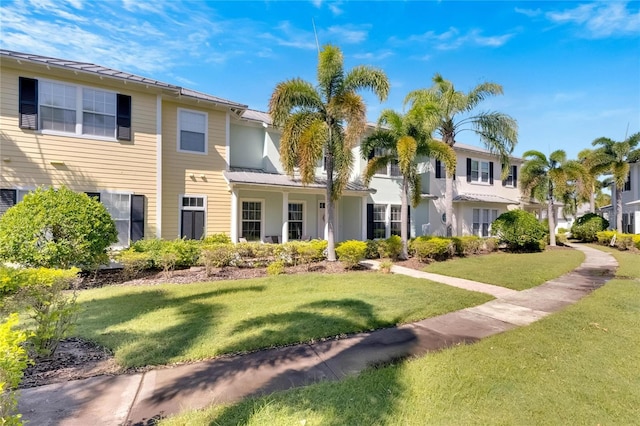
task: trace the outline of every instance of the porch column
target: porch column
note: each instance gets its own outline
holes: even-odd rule
[[[284,191],[282,194],[283,199],[282,210],[282,228],[281,243],[288,243],[288,192]]]
[[[238,195],[238,190],[231,186],[231,224],[230,237],[232,242],[237,244],[238,240],[238,204],[239,200]]]
[[[368,196],[364,196],[363,198],[362,196],[361,209],[361,240],[366,242],[367,238],[367,202]]]

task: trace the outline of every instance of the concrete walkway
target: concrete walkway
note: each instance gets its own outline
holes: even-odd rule
[[[241,356],[227,357],[169,368],[161,368],[143,373],[113,376],[103,376],[22,390],[19,407],[24,419],[35,425],[122,425],[149,424],[150,419],[176,414],[184,410],[202,408],[212,404],[238,401],[244,398],[306,385],[323,380],[339,380],[367,368],[401,358],[420,355],[463,343],[472,343],[482,338],[532,323],[575,302],[611,279],[617,266],[615,259],[605,252],[579,245],[573,245],[587,255],[585,261],[574,271],[537,287],[519,292],[495,286],[394,267],[393,272],[424,278],[467,289],[492,294],[498,298],[485,304],[398,327],[354,335],[344,339],[272,349]]]

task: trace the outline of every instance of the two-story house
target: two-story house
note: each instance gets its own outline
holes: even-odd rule
[[[630,167],[629,173],[623,189],[621,193],[622,203],[622,229],[624,233],[635,234],[640,234],[640,162],[629,163]],[[617,206],[616,197],[616,190],[611,190],[612,194],[611,205],[605,207],[600,210],[610,223],[609,229],[616,229],[616,210]]]
[[[198,238],[207,233],[229,232],[231,224],[231,208],[228,185],[223,174],[229,162],[229,130],[232,118],[240,115],[247,109],[244,105],[147,78],[92,64],[2,50],[0,54],[1,80],[0,127],[0,214],[23,197],[25,193],[39,186],[67,186],[73,190],[86,192],[100,200],[115,220],[119,236],[119,247],[141,238],[154,236],[172,239],[177,237]]]

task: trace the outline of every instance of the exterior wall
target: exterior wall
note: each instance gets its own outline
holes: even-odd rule
[[[251,126],[234,124],[230,124],[230,147],[230,166],[235,167],[242,167],[256,169],[262,169],[263,165],[263,156],[265,137],[264,128]]]
[[[38,186],[58,186],[65,185],[76,191],[108,191],[141,194],[146,195],[145,216],[145,234],[150,237],[156,230],[156,95],[147,91],[142,91],[134,84],[125,85],[122,81],[100,80],[98,76],[76,75],[70,71],[27,65],[14,68],[9,61],[2,61],[0,116],[0,188],[32,189]],[[45,131],[20,129],[18,123],[18,80],[20,76],[108,90],[131,96],[132,100],[132,141],[100,140],[72,135],[50,134]]]
[[[356,240],[362,240],[362,197],[353,197],[343,196],[339,201],[337,208],[339,220],[338,227],[338,237],[335,241]]]
[[[206,235],[217,233],[229,234],[231,223],[231,198],[228,186],[222,174],[226,167],[226,127],[227,117],[226,112],[204,108],[201,104],[188,105],[165,101],[162,105],[162,171],[163,202],[162,209],[162,238],[171,239],[180,237],[180,196],[184,194],[206,196],[206,220],[205,231]],[[207,113],[207,154],[178,152],[178,139],[177,116],[178,108],[182,108]]]
[[[280,137],[280,133],[272,129],[268,129],[265,133],[265,146],[263,164],[264,171],[273,172],[284,173],[284,169],[279,159]]]

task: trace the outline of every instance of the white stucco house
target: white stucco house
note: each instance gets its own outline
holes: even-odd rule
[[[630,163],[630,171],[623,190],[621,193],[622,201],[622,225],[624,233],[635,234],[640,234],[640,162]],[[600,209],[603,215],[610,223],[609,229],[616,229],[616,191],[612,191],[612,197],[611,204]]]

